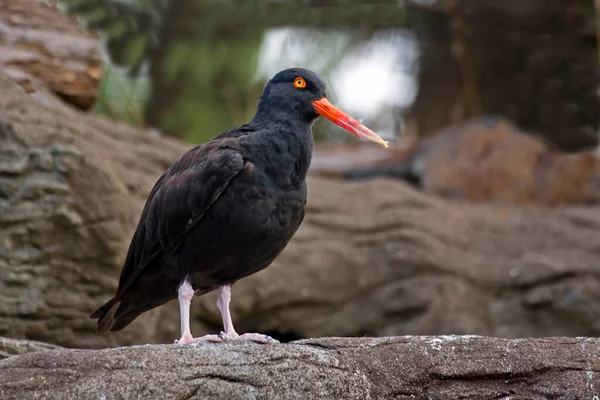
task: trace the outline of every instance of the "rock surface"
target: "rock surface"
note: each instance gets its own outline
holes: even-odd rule
[[[34,341],[12,339],[8,338],[0,337],[0,360],[10,357],[27,353],[34,352],[51,350],[60,348],[60,346]]]
[[[454,400],[466,399],[593,399],[600,395],[600,359],[598,355],[600,340],[581,338],[518,339],[510,340],[471,336],[408,337],[377,338],[322,338],[275,345],[237,344],[209,344],[196,346],[150,345],[98,350],[56,350],[23,355],[0,361],[0,398],[8,400],[36,398],[67,399],[134,399],[141,398],[182,399],[395,399],[399,400],[418,399]]]
[[[22,0],[3,0],[0,4],[0,66],[4,66],[11,77],[30,93],[35,93],[46,86],[72,105],[84,110],[90,109],[94,104],[103,74],[103,67],[98,36],[80,27],[75,19],[68,17],[59,11],[54,1]]]
[[[313,164],[313,172],[325,176],[354,180],[372,179],[376,177],[392,177],[414,183],[424,192],[447,198],[466,200],[474,202],[489,202],[519,205],[560,206],[575,204],[598,204],[600,200],[600,159],[596,151],[584,151],[574,154],[567,154],[549,146],[543,139],[519,130],[506,119],[487,117],[472,119],[467,122],[444,128],[437,133],[403,148],[375,149],[370,146],[338,146],[332,149],[317,149]]]
[[[0,196],[0,335],[16,338],[27,338],[77,347],[103,347],[108,345],[138,343],[159,339],[152,325],[160,322],[152,319],[112,337],[101,337],[94,333],[89,313],[113,291],[128,244],[148,192],[158,177],[187,147],[179,143],[158,137],[106,119],[82,114],[56,101],[46,103],[28,95],[0,70]],[[162,320],[161,325],[170,332],[178,330]]]
[[[451,202],[420,193],[401,182],[381,179],[355,183],[309,177],[309,204],[306,220],[286,250],[270,268],[234,285],[231,311],[239,331],[262,331],[284,340],[307,337],[424,334],[475,334],[505,337],[548,336],[600,336],[600,235],[600,209],[596,207],[532,208]],[[143,315],[124,331],[106,336],[97,335],[89,313],[114,293],[125,252],[147,194],[159,175],[187,148],[180,143],[101,118],[81,114],[64,106],[43,104],[25,93],[0,71],[0,280],[0,336],[44,341],[68,347],[92,348],[141,343],[172,343],[179,333],[179,319],[176,301]],[[214,292],[193,301],[193,333],[197,335],[221,330]]]

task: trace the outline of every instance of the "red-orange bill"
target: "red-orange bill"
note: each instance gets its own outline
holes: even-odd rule
[[[317,113],[325,117],[346,130],[368,140],[382,145],[387,148],[388,146],[388,142],[384,140],[368,128],[358,121],[342,111],[329,102],[327,98],[325,97],[312,102]]]

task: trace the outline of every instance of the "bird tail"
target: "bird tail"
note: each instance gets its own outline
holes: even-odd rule
[[[121,305],[121,301],[114,298],[109,301],[103,305],[97,308],[89,317],[93,319],[98,319],[96,331],[99,333],[104,334],[112,328],[116,321],[116,315]]]

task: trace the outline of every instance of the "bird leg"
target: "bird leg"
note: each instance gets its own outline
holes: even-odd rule
[[[224,340],[218,335],[206,335],[198,338],[194,338],[191,333],[190,326],[190,309],[191,301],[194,295],[194,291],[192,286],[187,279],[178,287],[178,298],[180,309],[181,337],[179,340],[175,340],[175,343],[180,344],[186,344],[204,342],[221,342]]]
[[[218,293],[217,304],[223,320],[224,331],[219,335],[222,340],[227,341],[250,341],[260,343],[276,343],[276,340],[267,335],[258,333],[246,333],[239,335],[235,330],[232,320],[229,308],[231,297],[231,285],[224,285],[219,288]]]

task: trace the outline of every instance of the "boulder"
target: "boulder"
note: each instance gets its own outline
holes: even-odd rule
[[[56,350],[27,354],[0,361],[0,398],[7,400],[37,398],[61,400],[66,399],[225,399],[396,399],[400,400],[417,399],[455,400],[460,399],[594,399],[600,395],[600,360],[597,355],[599,339],[571,338],[523,339],[510,340],[471,336],[446,336],[430,337],[406,336],[378,338],[328,338],[304,340],[287,344],[263,345],[245,343],[229,344],[207,344],[195,346],[163,345],[147,345],[99,350]]]
[[[183,144],[100,117],[85,115],[52,98],[51,92],[44,97],[30,97],[0,69],[0,196],[0,335],[16,338],[39,340],[73,347],[100,347],[159,339],[152,325],[170,326],[169,322],[154,320],[133,326],[122,334],[104,337],[95,334],[92,322],[87,315],[114,291],[127,246],[148,192],[158,177],[186,148]]]
[[[75,18],[69,17],[60,12],[54,1],[20,0],[3,0],[0,4],[0,64],[12,78],[30,93],[35,93],[46,87],[66,101],[82,110],[87,110],[94,106],[98,93],[104,70],[98,36],[80,27]]]
[[[55,349],[61,348],[58,346],[42,342],[23,340],[12,339],[3,337],[0,337],[0,360],[10,357],[27,353],[41,351],[45,351]]]
[[[399,179],[413,184],[425,193],[447,198],[465,200],[473,202],[490,202],[525,206],[532,205],[553,207],[576,204],[598,204],[600,200],[600,191],[596,182],[600,179],[600,160],[596,150],[567,154],[551,146],[541,138],[524,132],[503,118],[487,117],[471,119],[467,122],[447,127],[424,139],[410,143],[408,146],[392,145],[391,150],[368,148],[374,146],[336,146],[317,149],[313,170],[318,175],[349,180],[362,180],[383,177]]]

